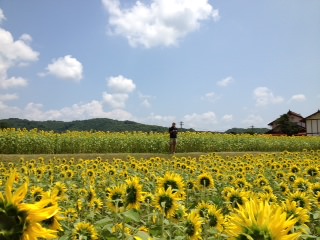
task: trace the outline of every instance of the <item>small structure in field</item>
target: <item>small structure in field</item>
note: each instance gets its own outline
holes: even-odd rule
[[[309,136],[320,136],[320,110],[318,110],[318,111],[305,118],[306,128],[306,135]]]

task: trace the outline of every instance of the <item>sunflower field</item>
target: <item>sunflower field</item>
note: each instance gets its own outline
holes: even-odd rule
[[[0,129],[0,154],[48,154],[101,153],[168,153],[168,133],[144,132],[86,132],[70,131],[63,133],[48,132],[35,129],[31,130],[10,128],[12,129]],[[316,150],[320,149],[320,138],[307,136],[273,136],[269,135],[231,134],[221,134],[206,132],[180,132],[178,139],[178,152],[239,152],[250,151],[267,152],[290,151]]]
[[[208,153],[195,157],[172,155],[164,158],[157,156],[145,158],[136,158],[129,154],[124,158],[104,159],[98,156],[92,159],[62,158],[53,155],[49,158],[40,157],[28,159],[22,157],[8,161],[0,162],[0,239],[21,240],[45,239],[74,240],[134,239],[138,240],[157,239],[246,239],[251,240],[264,239],[271,240],[320,239],[320,150],[311,150],[305,149],[301,151],[270,153],[223,155],[216,153]]]

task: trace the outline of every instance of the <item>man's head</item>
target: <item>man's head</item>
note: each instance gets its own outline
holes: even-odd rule
[[[172,124],[173,128],[176,124],[174,121]]]

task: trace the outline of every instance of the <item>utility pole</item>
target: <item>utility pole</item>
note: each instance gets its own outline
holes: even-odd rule
[[[180,122],[180,127],[181,129],[184,124],[181,120]]]

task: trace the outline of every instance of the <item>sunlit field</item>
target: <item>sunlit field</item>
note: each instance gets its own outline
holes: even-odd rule
[[[320,151],[304,151],[293,153],[289,152],[235,155],[222,157],[218,154],[205,154],[198,158],[173,156],[169,158],[152,157],[138,159],[129,155],[125,158],[102,159],[98,157],[93,159],[57,158],[15,159],[1,163],[0,199],[1,219],[5,224],[1,223],[1,239],[36,239],[41,236],[47,239],[315,239],[320,236],[320,186],[319,179]]]
[[[208,152],[197,155],[190,153],[172,155],[167,153],[168,136],[164,134],[121,133],[83,133],[71,132],[61,135],[35,131],[18,131],[8,130],[1,133],[0,192],[0,239],[20,240],[45,239],[92,239],[249,239],[320,239],[320,155],[319,138],[313,137],[278,137],[251,135],[229,135],[184,133],[179,140],[179,149],[182,153],[191,150],[199,153],[203,144]],[[81,141],[84,151],[95,147],[94,142],[117,142],[118,152],[123,146],[122,153],[108,155],[100,153],[84,155],[78,152]],[[153,149],[147,141],[153,141],[155,150],[163,143],[163,153],[136,154],[124,148],[130,145],[147,152],[146,147]],[[265,152],[239,153],[240,149],[247,149],[249,144],[254,151],[263,146],[264,141],[266,145]],[[209,152],[209,146],[219,147],[224,150],[232,150],[231,144],[236,151],[229,153]],[[60,146],[68,155],[57,155],[55,151]],[[49,154],[43,149],[50,149],[55,141],[54,154]],[[32,155],[27,153],[34,153],[41,150],[43,155]],[[139,144],[132,143],[133,139],[139,139]],[[8,148],[15,154],[8,155]],[[115,145],[110,144],[110,153]],[[186,144],[197,143],[197,147]],[[31,151],[35,145],[37,150]],[[276,151],[283,148],[289,150]]]
[[[73,132],[59,133],[40,131],[36,129],[29,131],[21,129],[0,129],[0,154],[50,154],[83,153],[168,153],[168,133],[122,132],[124,133],[104,132]],[[316,150],[320,149],[320,138],[316,137],[298,136],[294,137],[280,136],[260,135],[240,134],[236,135],[228,134],[218,134],[206,132],[181,132],[178,139],[179,143],[178,152],[232,152],[255,151],[261,152],[290,151]]]

